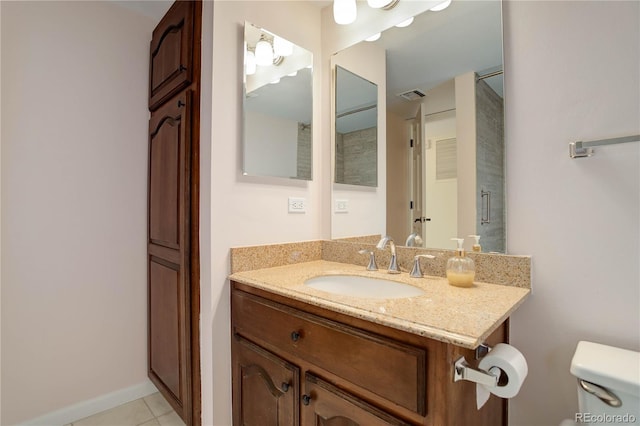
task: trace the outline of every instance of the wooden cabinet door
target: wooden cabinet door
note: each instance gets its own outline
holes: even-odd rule
[[[190,283],[190,220],[191,128],[189,120],[192,99],[189,92],[184,92],[151,114],[149,134],[148,242],[148,274],[149,376],[178,414],[189,424],[192,414],[191,362]]]
[[[194,17],[195,1],[176,1],[154,30],[150,48],[149,110],[154,110],[172,96],[189,85],[194,79],[194,50],[196,45],[194,35]]]
[[[294,426],[299,424],[299,369],[293,365],[260,347],[234,334],[232,345],[233,371],[233,418],[234,426]]]
[[[327,382],[307,372],[304,387],[305,392],[302,398],[302,426],[404,426],[409,424],[389,414],[382,411],[359,399],[339,389]]]

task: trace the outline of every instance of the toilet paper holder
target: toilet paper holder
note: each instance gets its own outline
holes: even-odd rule
[[[476,369],[470,366],[463,356],[454,363],[454,382],[462,380],[465,380],[488,386],[497,386],[500,378],[500,370],[486,371],[480,369]],[[475,350],[475,359],[478,360],[487,355],[492,348],[485,344],[480,344]]]
[[[473,368],[469,365],[464,357],[460,357],[454,364],[454,382],[465,380],[487,386],[493,387],[497,386],[500,376],[500,371],[491,372]]]

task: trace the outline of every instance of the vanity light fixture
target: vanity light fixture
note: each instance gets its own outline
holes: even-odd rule
[[[255,56],[257,65],[264,66],[269,66],[273,64],[274,56],[273,48],[270,43],[266,39],[264,35],[262,35],[255,48]]]
[[[333,8],[334,20],[337,24],[342,25],[347,25],[353,23],[356,19],[357,15],[357,11],[356,0],[334,0],[333,4]]]
[[[445,9],[451,4],[452,0],[447,0],[435,6],[428,10],[435,12],[440,11],[441,11]]]
[[[356,20],[357,12],[356,0],[333,0],[333,6],[334,20],[337,24],[344,25],[351,24]],[[366,0],[369,7],[376,9],[391,10],[398,4],[400,0]]]
[[[399,28],[403,28],[407,27],[413,23],[414,19],[414,17],[411,17],[407,19],[395,25],[395,26]]]
[[[365,41],[372,42],[376,41],[381,38],[381,33],[379,32],[365,39]]]

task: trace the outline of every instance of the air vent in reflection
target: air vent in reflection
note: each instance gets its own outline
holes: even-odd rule
[[[426,96],[423,92],[417,89],[415,89],[402,93],[398,94],[398,97],[399,96],[405,99],[405,100],[412,101],[422,98]]]

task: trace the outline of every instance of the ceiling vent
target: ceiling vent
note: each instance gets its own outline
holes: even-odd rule
[[[398,94],[397,96],[399,96],[405,99],[405,100],[412,101],[422,98],[426,96],[423,92],[417,89],[413,89],[403,93]]]

